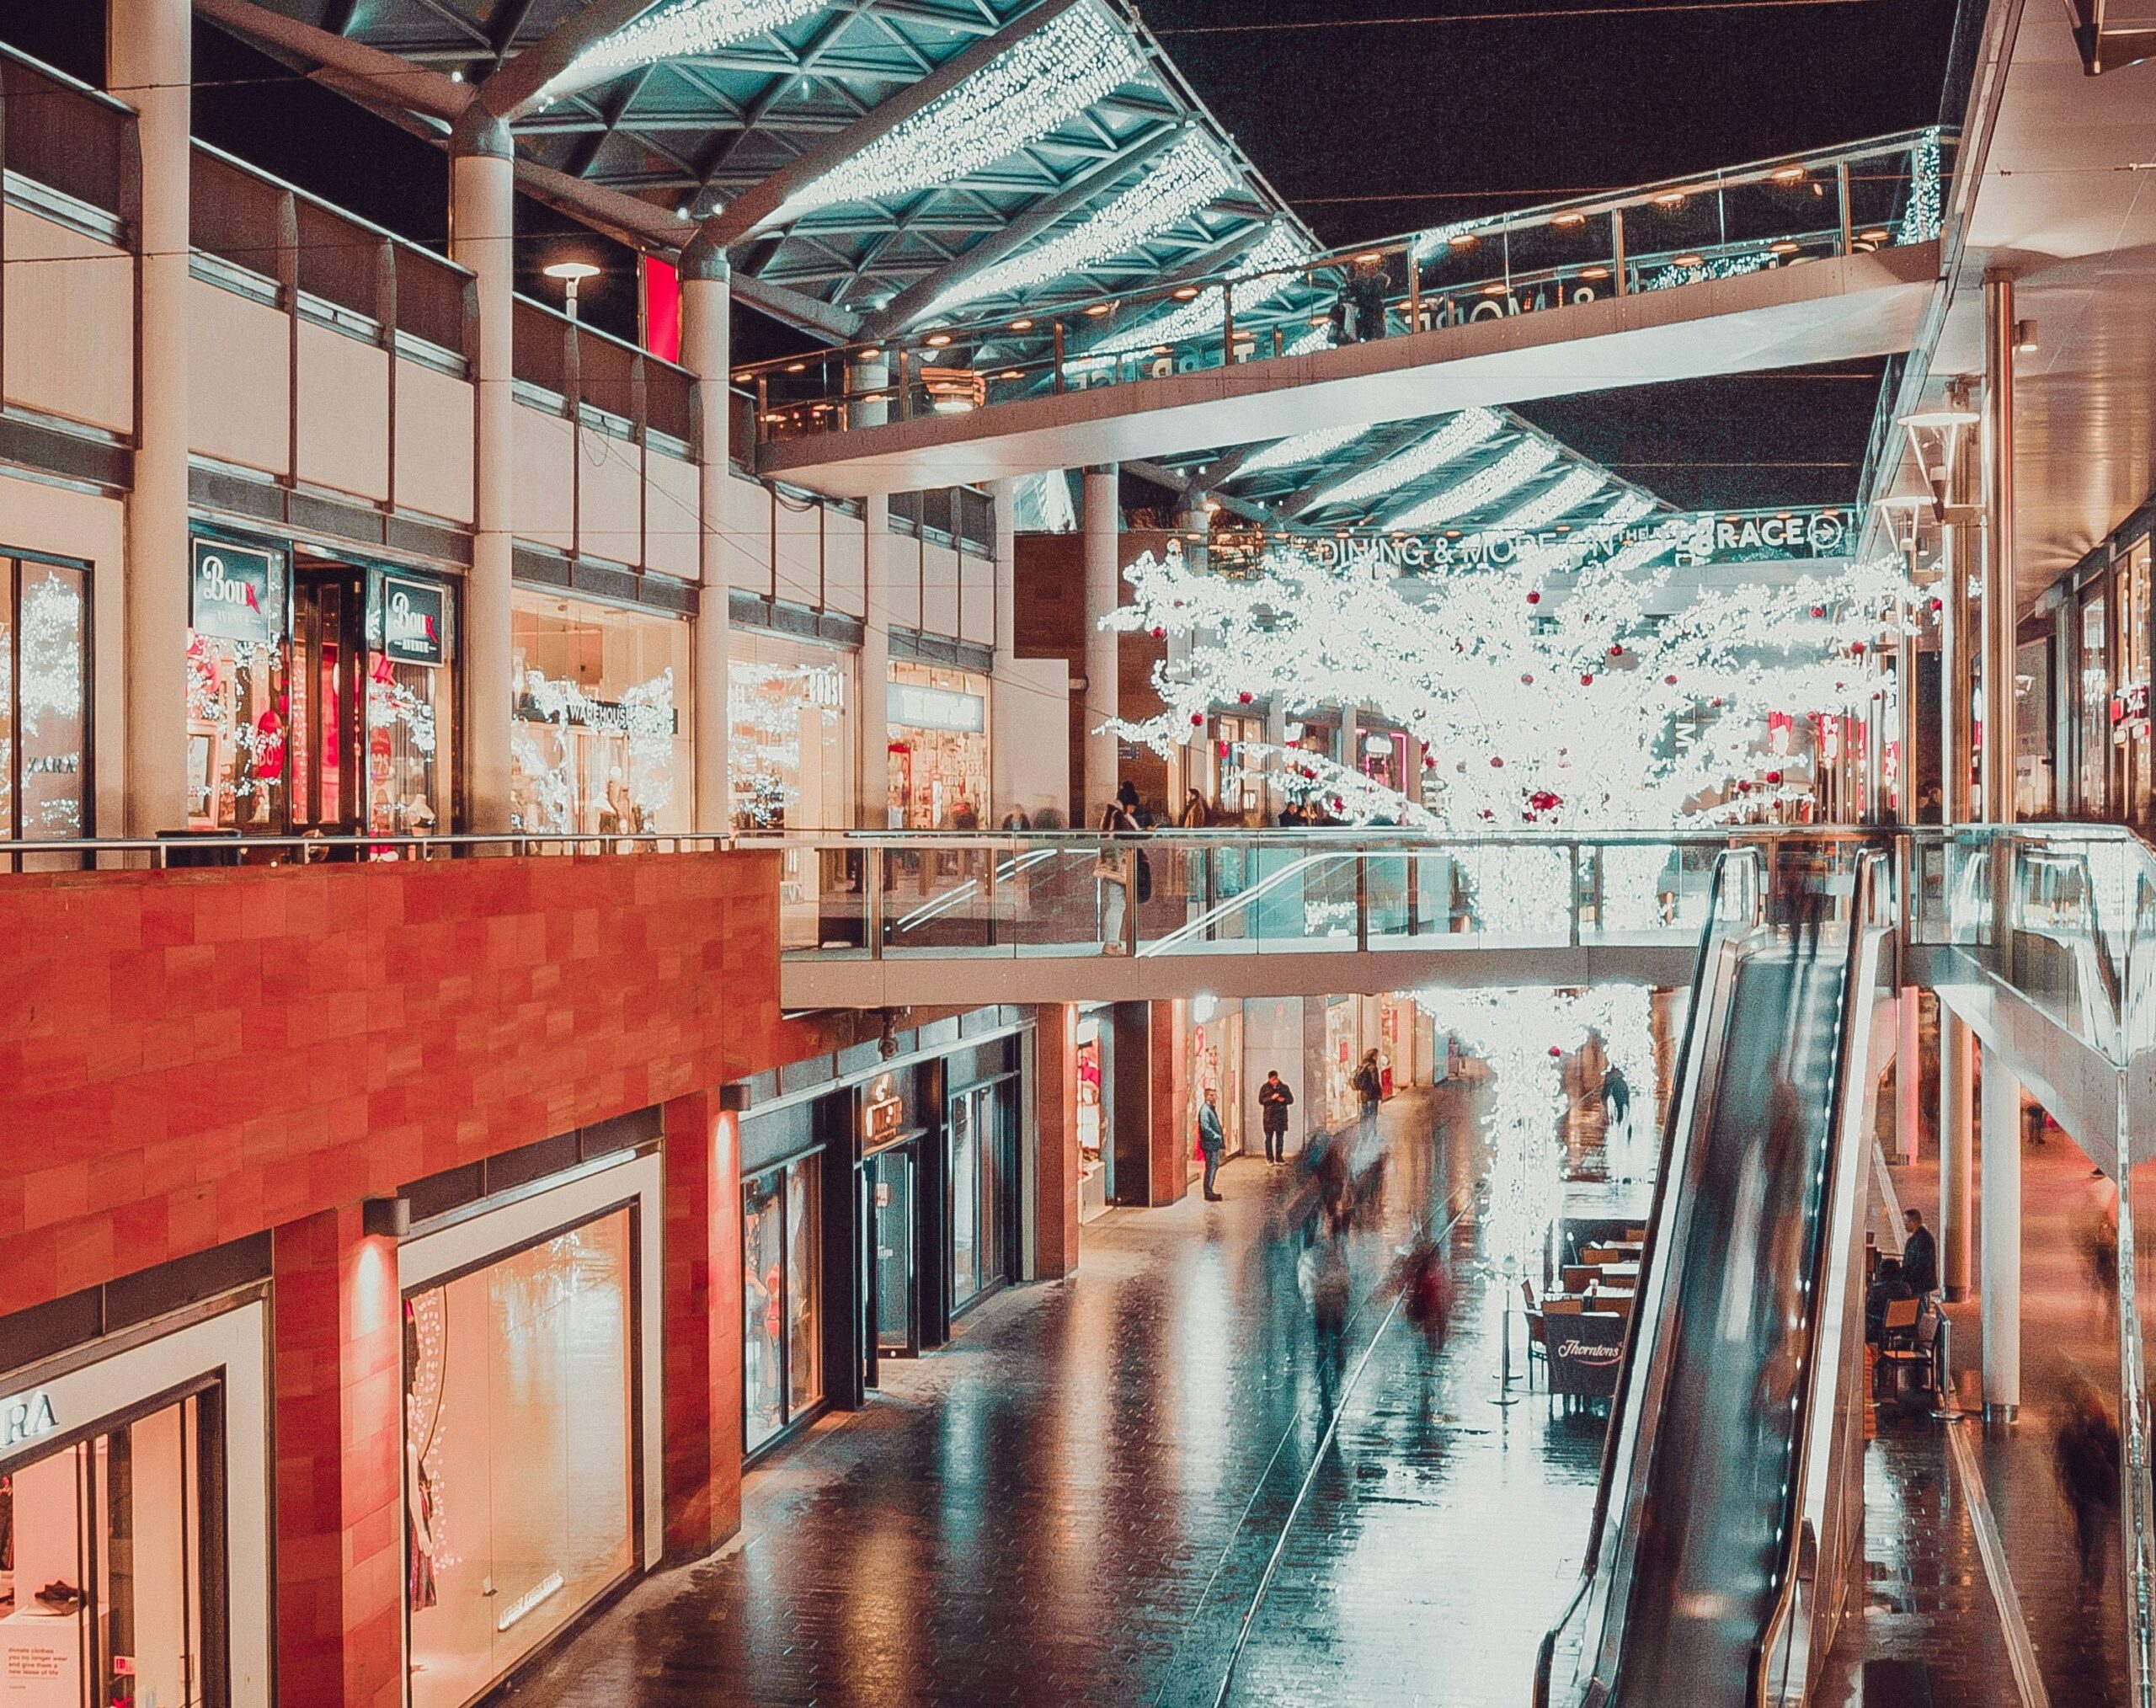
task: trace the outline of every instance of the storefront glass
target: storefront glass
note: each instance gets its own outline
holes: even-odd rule
[[[893,664],[888,692],[889,739],[889,814],[893,828],[947,829],[977,825],[989,800],[988,678],[977,673],[902,662]]]
[[[446,584],[417,576],[376,572],[371,575],[367,610],[366,762],[366,828],[377,835],[425,835],[452,827],[452,779],[456,777],[454,672],[456,650],[454,595]]]
[[[2152,780],[2150,702],[2151,587],[2149,542],[2145,536],[2124,553],[2114,566],[2114,590],[2116,604],[2111,726],[2115,753],[2115,812],[2130,825],[2147,826],[2152,818]]]
[[[1256,823],[1265,807],[1265,777],[1263,756],[1267,745],[1264,718],[1242,714],[1224,714],[1214,719],[1211,804],[1216,812],[1230,819]]]
[[[625,1208],[409,1296],[405,1302],[406,1491],[411,1700],[416,1708],[462,1708],[632,1568],[632,1215]]]
[[[819,830],[851,827],[853,805],[849,710],[852,698],[852,659],[831,649],[800,644],[755,629],[733,630],[729,675],[729,768],[734,826],[741,830]]]
[[[1189,1030],[1188,1080],[1191,1100],[1187,1126],[1194,1147],[1198,1110],[1208,1090],[1214,1092],[1225,1138],[1224,1156],[1237,1156],[1244,1150],[1242,1124],[1242,1015],[1238,1011],[1209,1013],[1203,1021],[1193,1021]]]
[[[1105,1211],[1110,1188],[1107,1168],[1110,1124],[1104,1082],[1104,1022],[1098,1014],[1081,1015],[1077,1027],[1077,1116],[1079,1149],[1079,1214],[1081,1223]]]
[[[955,1312],[1010,1278],[1006,1251],[1012,1206],[1005,1202],[1016,1183],[1011,1135],[1000,1085],[975,1086],[953,1095],[948,1105],[953,1307]]]
[[[692,813],[690,626],[685,622],[520,590],[512,595],[512,660],[515,720],[511,750],[510,827],[537,832],[600,835],[686,831]]]
[[[821,1351],[819,1171],[818,1157],[811,1156],[755,1176],[743,1185],[744,1390],[744,1448],[753,1451],[823,1400],[824,1392]]]
[[[2111,687],[2108,608],[2101,582],[2082,600],[2080,611],[2079,798],[2079,815],[2095,819],[2106,814],[2109,801],[2108,777],[2111,763],[2109,713]]]
[[[1358,998],[1350,996],[1329,999],[1326,1008],[1325,1076],[1326,1118],[1337,1127],[1358,1118],[1359,1101],[1353,1085],[1353,1076],[1360,1055],[1359,1042],[1361,1032]]]
[[[187,706],[189,825],[193,829],[282,832],[286,827],[286,750],[291,707],[288,691],[287,559],[282,552],[197,538],[193,544]]]
[[[177,1708],[205,1700],[203,1644],[205,1590],[212,1599],[211,1620],[221,1618],[221,1586],[203,1583],[202,1492],[220,1480],[203,1460],[216,1431],[203,1429],[204,1396],[192,1396],[0,1472],[0,1700],[11,1708]]]
[[[0,833],[21,840],[66,840],[88,835],[91,822],[88,708],[88,574],[78,567],[0,556]]]

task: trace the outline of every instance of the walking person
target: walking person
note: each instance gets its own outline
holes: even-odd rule
[[[2076,1371],[2068,1377],[2065,1397],[2053,1444],[2054,1469],[2059,1488],[2073,1518],[2082,1577],[2090,1588],[2101,1589],[2120,1508],[2120,1440],[2117,1430],[2090,1380]]]
[[[1305,1249],[1298,1259],[1297,1275],[1299,1288],[1311,1310],[1321,1390],[1329,1400],[1345,1365],[1345,1327],[1352,1294],[1352,1278],[1347,1261],[1344,1241],[1337,1231],[1326,1230]]]
[[[1292,1091],[1276,1070],[1268,1071],[1266,1081],[1259,1088],[1258,1094],[1267,1161],[1277,1165],[1284,1161],[1284,1143],[1288,1123],[1288,1110],[1295,1102]]]
[[[1378,1113],[1384,1086],[1379,1051],[1374,1047],[1365,1052],[1350,1081],[1358,1098],[1360,1122],[1359,1141],[1366,1146],[1375,1143],[1378,1131]]]
[[[1203,1196],[1208,1202],[1221,1202],[1224,1197],[1215,1190],[1215,1181],[1225,1149],[1225,1133],[1216,1104],[1216,1092],[1209,1086],[1203,1092],[1203,1100],[1198,1114],[1198,1145],[1204,1165]]]

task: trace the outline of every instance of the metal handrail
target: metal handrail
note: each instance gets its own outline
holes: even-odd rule
[[[1636,1314],[1633,1332],[1624,1337],[1610,1418],[1604,1430],[1603,1462],[1577,1590],[1556,1622],[1545,1632],[1537,1649],[1532,1693],[1533,1708],[1548,1708],[1557,1641],[1585,1604],[1598,1567],[1622,1432],[1619,1413],[1628,1394],[1640,1336]],[[1711,878],[1693,982],[1694,1000],[1688,1003],[1684,1033],[1675,1059],[1679,1072],[1689,1076],[1704,1005],[1699,1000],[1717,944],[1725,936],[1721,909],[1726,878],[1739,866],[1745,867],[1751,894],[1742,930],[1755,930],[1764,922],[1766,891],[1764,860],[1756,847],[1732,848],[1717,859]],[[1678,1085],[1668,1100],[1654,1190],[1641,1259],[1638,1297],[1643,1298],[1659,1252],[1662,1205],[1680,1126],[1685,1124],[1698,1087]]]
[[[719,851],[743,846],[734,835],[686,832],[586,833],[552,832],[446,833],[439,835],[291,833],[261,834],[202,831],[162,836],[0,841],[0,858],[61,857],[150,856],[152,867],[216,866],[224,863],[222,857],[266,852],[294,855],[293,863],[312,863],[344,851],[379,859],[389,854],[423,858],[444,853],[588,853]]]

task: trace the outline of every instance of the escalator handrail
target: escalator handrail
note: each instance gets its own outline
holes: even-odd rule
[[[1688,1075],[1703,1005],[1701,996],[1717,945],[1727,937],[1743,935],[1764,924],[1766,892],[1764,859],[1758,847],[1728,848],[1718,855],[1713,867],[1684,1032],[1675,1060],[1679,1076]],[[1538,1647],[1533,1685],[1532,1708],[1547,1708],[1557,1641],[1584,1604],[1598,1568],[1621,1429],[1620,1413],[1629,1386],[1635,1352],[1641,1337],[1636,1320],[1631,1334],[1625,1335],[1603,1450],[1603,1463],[1577,1588],[1556,1621],[1546,1631]],[[1673,1085],[1667,1112],[1638,1285],[1642,1298],[1657,1256],[1662,1204],[1678,1130],[1691,1110],[1689,1086]],[[1745,870],[1748,884],[1748,905],[1738,929],[1726,929],[1721,914],[1725,878],[1739,867]]]
[[[1830,1402],[1840,1371],[1824,1368],[1817,1355],[1824,1323],[1829,1265],[1848,1255],[1833,1249],[1831,1196],[1822,1204],[1818,1237],[1808,1280],[1809,1319],[1805,1329],[1806,1380],[1800,1384],[1792,1424],[1795,1459],[1787,1495],[1800,1519],[1785,1526],[1786,1545],[1779,1592],[1754,1654],[1754,1708],[1767,1708],[1769,1670],[1781,1633],[1793,1616],[1804,1530],[1801,1514],[1810,1477],[1814,1406],[1824,1382]],[[1878,876],[1889,857],[1882,850],[1860,853],[1853,889],[1839,1032],[1828,1099],[1828,1156],[1834,1161],[1826,1188],[1831,1195],[1844,1145],[1857,1137],[1844,1130],[1844,1110],[1860,1027],[1870,1023],[1859,1009],[1865,994],[1860,986],[1868,933],[1880,926],[1876,915],[1880,889]]]

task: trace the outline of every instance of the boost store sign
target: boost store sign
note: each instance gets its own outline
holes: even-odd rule
[[[233,546],[220,542],[198,539],[194,542],[189,626],[197,632],[253,644],[265,644],[277,638],[272,620],[272,581],[276,563],[270,552]]]
[[[445,659],[443,637],[444,591],[439,585],[387,575],[382,581],[383,647],[385,655],[394,661],[439,667]]]

